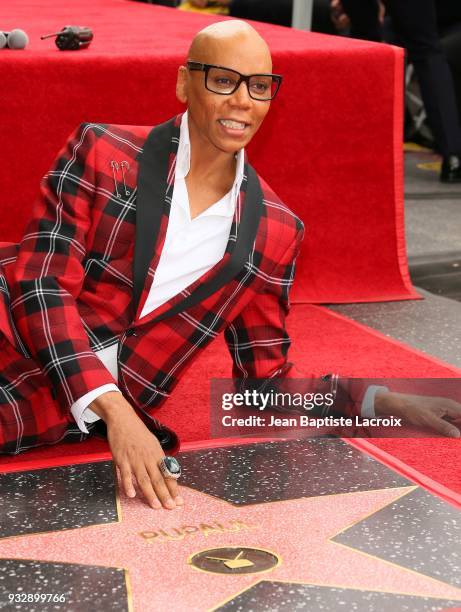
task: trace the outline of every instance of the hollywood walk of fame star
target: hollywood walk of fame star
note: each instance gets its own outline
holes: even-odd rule
[[[29,559],[126,568],[131,585],[132,608],[136,610],[185,609],[194,611],[210,609],[261,580],[258,574],[214,575],[196,570],[188,561],[197,552],[224,547],[260,548],[273,551],[282,561],[266,574],[270,580],[362,589],[461,600],[461,590],[442,582],[331,541],[333,536],[386,506],[416,487],[403,487],[312,497],[250,505],[239,507],[186,487],[182,488],[186,506],[172,511],[150,509],[139,497],[131,499],[121,496],[119,522],[53,532],[18,536],[0,539],[0,558]],[[196,525],[231,525],[234,520],[247,527],[235,530],[214,528],[197,530]],[[145,538],[146,533],[159,533],[161,529],[168,536]]]

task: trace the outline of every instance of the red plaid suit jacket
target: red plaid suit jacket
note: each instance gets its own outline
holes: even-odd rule
[[[5,246],[0,251],[0,332],[0,452],[15,453],[37,445],[55,443],[63,439],[84,439],[70,412],[70,406],[88,391],[107,383],[116,383],[150,428],[161,427],[153,416],[154,409],[169,397],[180,377],[198,354],[223,330],[233,361],[234,378],[261,378],[291,375],[286,355],[291,342],[284,327],[295,263],[303,235],[303,224],[278,198],[247,163],[225,254],[220,262],[190,286],[142,319],[138,317],[150,289],[165,239],[173,186],[181,115],[156,128],[91,124],[81,125],[60,152],[53,167],[45,177],[21,244]],[[114,379],[93,352],[119,342],[118,358],[119,382]]]

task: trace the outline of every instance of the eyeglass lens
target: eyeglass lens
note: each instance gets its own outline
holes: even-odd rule
[[[213,67],[209,69],[207,77],[207,87],[212,91],[216,93],[229,94],[234,92],[240,77],[238,73],[228,70]],[[272,98],[275,94],[277,90],[277,81],[270,76],[258,75],[254,75],[249,79],[248,88],[250,96],[256,99],[265,100]]]

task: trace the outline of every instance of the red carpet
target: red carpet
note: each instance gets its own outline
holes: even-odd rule
[[[341,373],[345,376],[437,378],[456,378],[461,374],[458,370],[386,337],[372,330],[318,306],[299,305],[293,307],[289,320],[289,328],[293,341],[290,357],[302,371],[318,374],[332,371]],[[159,418],[180,433],[183,442],[202,440],[209,437],[209,387],[207,380],[213,377],[228,377],[230,373],[230,360],[222,338],[218,338],[192,367],[175,390],[170,402],[157,412]],[[440,438],[421,439],[372,439],[373,444],[402,461],[413,469],[456,493],[461,494],[461,472],[459,468],[459,440]],[[94,439],[81,443],[60,445],[29,451],[15,457],[0,457],[0,469],[9,465],[37,460],[44,461],[60,457],[66,462],[66,457],[108,451],[106,442]]]
[[[274,58],[274,71],[284,74],[285,80],[262,131],[251,146],[250,157],[258,170],[293,210],[306,222],[307,235],[298,263],[298,279],[293,302],[342,302],[408,299],[417,296],[408,281],[403,232],[401,123],[402,52],[392,47],[258,24],[257,28],[269,42]],[[0,241],[19,240],[38,187],[38,182],[71,130],[82,121],[149,125],[165,120],[181,109],[174,97],[175,75],[194,32],[217,18],[121,0],[80,0],[74,3],[51,0],[4,0],[2,7],[2,28],[7,31],[19,26],[27,31],[32,42],[25,51],[2,50],[0,62],[4,87],[0,120],[2,139],[2,163],[0,167]],[[66,24],[90,25],[96,34],[90,49],[77,52],[59,52],[52,40],[40,41],[39,35],[59,30]]]

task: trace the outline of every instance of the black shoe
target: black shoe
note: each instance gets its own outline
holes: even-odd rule
[[[176,452],[179,448],[179,439],[174,431],[152,419],[149,419],[148,416],[144,417],[140,415],[143,421],[151,432],[156,436],[163,450],[171,452]],[[108,440],[107,439],[107,427],[105,422],[101,418],[91,425],[91,433],[96,437]]]
[[[461,182],[461,155],[450,155],[443,158],[440,176],[440,181],[447,183],[456,183]]]

